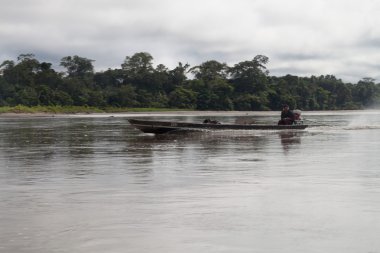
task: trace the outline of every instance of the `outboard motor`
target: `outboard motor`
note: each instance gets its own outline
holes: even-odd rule
[[[302,125],[303,123],[303,119],[302,121],[301,115],[302,111],[298,109],[294,110],[293,109],[294,119],[294,124],[298,125]]]

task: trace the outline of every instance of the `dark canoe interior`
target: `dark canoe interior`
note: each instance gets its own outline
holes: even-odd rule
[[[292,129],[296,129],[300,130],[304,129],[309,125],[275,125],[253,124],[247,124],[243,125],[237,124],[221,124],[199,123],[178,122],[162,121],[144,120],[132,119],[128,119],[129,123],[138,129],[146,133],[160,134],[172,131],[181,130],[203,130],[201,129],[209,130],[275,130]]]

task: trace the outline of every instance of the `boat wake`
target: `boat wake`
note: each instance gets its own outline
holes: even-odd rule
[[[311,132],[315,132],[315,131],[319,132],[320,131],[340,131],[344,130],[348,131],[363,130],[380,130],[380,125],[371,125],[365,124],[363,125],[360,124],[356,125],[337,125],[333,126],[321,125],[320,126],[314,125],[310,125],[307,131]]]
[[[348,126],[342,128],[345,130],[376,130],[380,129],[380,125],[352,125]]]
[[[333,130],[378,130],[380,129],[380,125],[348,125],[342,126],[336,125],[338,126],[311,126],[310,125],[309,130],[326,130],[324,131]]]

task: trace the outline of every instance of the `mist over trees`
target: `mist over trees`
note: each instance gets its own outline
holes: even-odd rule
[[[300,77],[289,74],[281,77],[271,76],[266,68],[269,58],[263,55],[257,55],[253,59],[240,62],[232,66],[213,60],[206,61],[197,66],[192,66],[180,62],[172,70],[161,64],[153,66],[153,58],[148,52],[139,52],[131,56],[127,56],[119,69],[109,69],[105,71],[94,72],[93,60],[78,56],[67,56],[62,58],[60,64],[66,71],[58,72],[52,68],[52,64],[47,62],[41,62],[32,54],[22,54],[15,60],[6,60],[0,64],[0,106],[9,106],[24,105],[29,106],[44,105],[109,107],[142,107],[210,110],[279,110],[285,102],[293,108],[308,110],[363,109],[380,105],[380,84],[371,78],[364,78],[355,84],[346,83],[332,75]]]

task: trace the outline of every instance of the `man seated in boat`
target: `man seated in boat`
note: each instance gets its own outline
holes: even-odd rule
[[[295,114],[290,110],[288,105],[286,103],[283,107],[281,114],[281,120],[279,120],[278,125],[291,125],[295,123],[296,117],[295,119]]]

